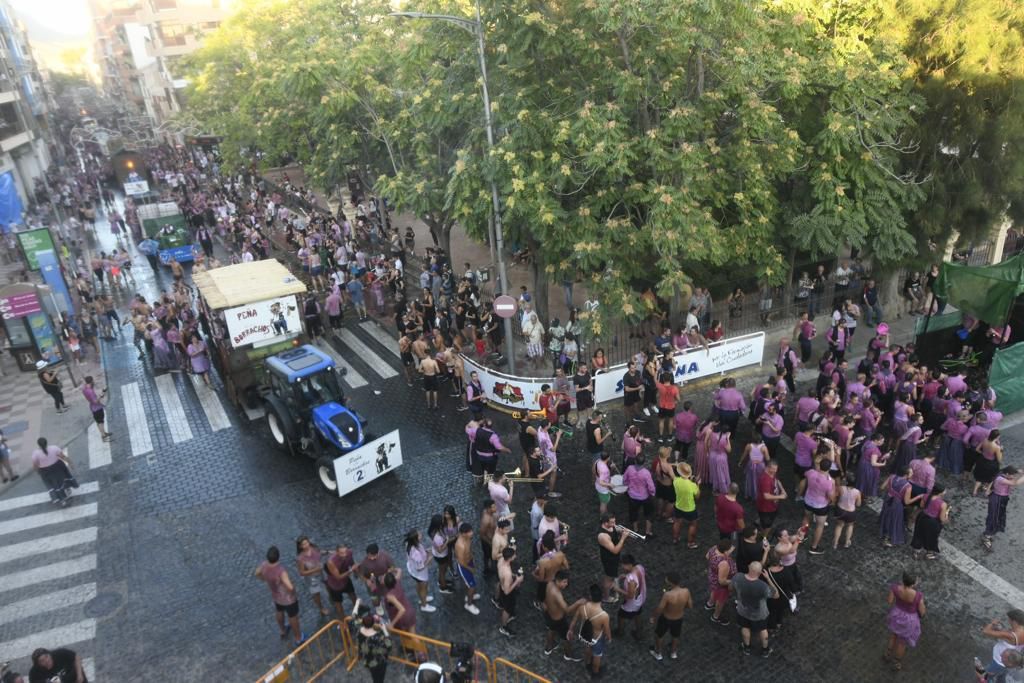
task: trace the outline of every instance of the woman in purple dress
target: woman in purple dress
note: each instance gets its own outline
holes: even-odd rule
[[[717,421],[709,420],[702,425],[697,435],[695,450],[694,472],[695,480],[700,485],[710,483],[710,468],[707,444],[712,431],[717,424]]]
[[[939,559],[939,538],[944,525],[949,520],[949,505],[942,499],[945,489],[941,484],[936,483],[929,494],[928,492],[920,504],[922,509],[916,518],[911,545],[916,560],[923,556],[929,560]]]
[[[889,547],[902,545],[906,542],[905,531],[905,508],[918,502],[922,496],[913,497],[909,480],[910,468],[907,466],[887,478],[881,487],[884,497],[882,511],[880,517],[880,528],[884,547]]]
[[[909,465],[911,461],[917,457],[917,444],[926,438],[922,430],[923,417],[919,415],[915,415],[910,422],[909,426],[905,432],[899,436],[894,465],[894,472],[900,472],[905,467]]]
[[[746,462],[746,474],[744,492],[749,500],[757,500],[757,491],[758,479],[764,471],[769,459],[767,448],[763,443],[763,437],[755,430],[752,436],[751,443],[747,444],[738,464],[742,468]]]
[[[1024,474],[1020,473],[1016,467],[1008,466],[1003,468],[994,480],[989,498],[988,509],[984,534],[982,539],[983,547],[988,551],[992,550],[993,537],[997,533],[1004,532],[1006,527],[1007,509],[1010,493],[1012,488],[1024,482]]]
[[[708,435],[707,447],[710,476],[714,493],[718,495],[728,493],[731,482],[731,478],[729,470],[728,454],[731,449],[730,435],[724,423],[719,423]]]
[[[881,449],[885,437],[877,432],[863,445],[857,469],[857,487],[865,497],[874,497],[878,495],[878,486],[881,469],[887,465],[889,454],[882,454]]]
[[[146,335],[153,343],[154,368],[158,370],[168,370],[174,372],[181,372],[175,351],[170,346],[165,338],[164,333],[160,325],[156,323],[149,323]]]
[[[886,600],[890,606],[887,616],[886,622],[890,635],[884,656],[885,661],[890,662],[894,671],[900,671],[907,646],[915,648],[921,634],[921,618],[925,615],[926,610],[922,593],[916,589],[917,579],[904,571],[901,584],[892,583]]]
[[[967,431],[971,416],[970,412],[962,409],[956,416],[946,418],[941,427],[943,434],[939,447],[937,461],[938,467],[953,474],[958,475],[963,472],[964,444],[961,439]]]
[[[210,366],[210,361],[205,343],[201,339],[198,333],[192,333],[190,343],[187,348],[187,352],[189,357],[193,373],[200,375],[203,379],[207,386],[212,386],[209,374]]]

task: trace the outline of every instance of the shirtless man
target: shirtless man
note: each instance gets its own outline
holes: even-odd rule
[[[650,620],[655,626],[655,641],[649,652],[656,660],[661,661],[663,657],[661,649],[662,638],[668,632],[671,636],[671,648],[670,659],[678,659],[678,646],[682,623],[682,618],[686,609],[693,607],[692,597],[688,589],[680,586],[680,574],[675,571],[670,571],[666,577],[667,589],[664,593],[659,604]]]
[[[408,386],[413,386],[413,370],[415,362],[413,354],[411,349],[413,341],[408,334],[403,334],[398,341],[400,355]]]
[[[483,574],[485,578],[489,577],[495,573],[494,564],[492,558],[492,545],[497,525],[496,506],[494,501],[487,498],[484,502],[480,521],[478,529],[478,533],[481,547],[484,559],[484,567]]]
[[[563,570],[569,570],[569,563],[564,553],[557,549],[557,542],[554,532],[549,530],[541,537],[541,553],[533,573],[533,577],[536,581],[536,591],[534,607],[539,610],[545,599],[548,584],[556,574]]]
[[[557,647],[556,639],[561,641],[563,650],[563,659],[572,662],[581,662],[582,658],[574,655],[572,648],[572,639],[570,635],[569,620],[586,601],[582,597],[570,606],[566,602],[564,594],[569,582],[569,572],[563,569],[556,573],[553,580],[545,584],[545,595],[543,603],[547,630],[544,649],[544,655],[551,655]]]
[[[457,573],[462,579],[466,587],[466,592],[464,608],[473,615],[479,615],[480,610],[473,602],[480,597],[475,594],[476,582],[473,570],[474,566],[472,550],[472,537],[473,533],[472,526],[467,522],[463,522],[459,528],[459,534],[454,547]]]
[[[421,359],[419,366],[419,371],[423,376],[423,385],[426,395],[426,400],[427,408],[437,410],[438,408],[438,388],[439,376],[441,371],[437,361],[432,357],[428,356]]]
[[[145,360],[144,348],[150,351],[152,342],[146,338],[146,329],[147,317],[140,312],[135,312],[132,316],[130,320],[126,320],[124,324],[130,324],[134,327],[133,344],[138,352],[138,360]]]
[[[172,256],[171,256],[168,264],[171,269],[175,284],[176,283],[182,282],[184,275],[184,270],[181,264]]]
[[[497,566],[500,562],[504,549],[513,544],[513,540],[510,535],[511,527],[511,521],[507,519],[498,519],[491,543],[490,554],[487,561],[492,566]],[[494,595],[491,599],[492,603],[496,608],[500,609],[499,598],[500,600],[500,581],[495,587]]]
[[[425,338],[414,335],[411,348],[418,370],[423,360],[429,356],[429,344]]]
[[[585,643],[584,660],[593,677],[600,677],[601,661],[608,645],[612,639],[610,616],[602,609],[602,587],[598,584],[591,584],[588,590],[588,600],[576,610],[570,628],[570,633],[579,635],[581,640]]]
[[[510,638],[516,635],[510,630],[509,624],[516,616],[518,595],[519,589],[524,580],[524,573],[521,567],[515,562],[516,552],[514,547],[510,546],[504,549],[498,563],[500,619],[499,633]]]

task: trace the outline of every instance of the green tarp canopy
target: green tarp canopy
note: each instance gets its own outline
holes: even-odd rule
[[[1024,293],[1024,252],[1000,263],[987,266],[971,266],[943,263],[935,287],[936,295],[954,306],[991,325],[1001,326],[1006,322],[1016,297]]]

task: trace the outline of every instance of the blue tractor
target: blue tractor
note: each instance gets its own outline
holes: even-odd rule
[[[374,438],[365,431],[366,420],[346,406],[346,399],[339,380],[343,373],[337,369],[332,358],[315,347],[307,344],[265,359],[270,392],[264,397],[267,424],[275,444],[281,449],[295,456],[304,456],[315,460],[320,481],[328,491],[335,493],[337,489],[333,464],[336,457],[359,447]]]

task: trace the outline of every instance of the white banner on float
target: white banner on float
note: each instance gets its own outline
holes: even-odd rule
[[[516,377],[491,370],[468,358],[463,355],[465,382],[469,382],[471,372],[476,372],[483,387],[486,398],[491,402],[509,408],[521,410],[540,410],[539,398],[542,384],[552,384],[554,378],[528,378]]]
[[[302,331],[302,320],[295,295],[287,295],[223,310],[224,317],[233,347],[237,348],[245,345],[279,340]]]
[[[675,354],[676,369],[674,379],[677,384],[753,365],[761,365],[764,350],[765,336],[763,331],[725,340],[710,344],[708,351],[701,347],[686,350]],[[542,384],[553,384],[553,378],[530,378],[516,377],[488,369],[464,355],[465,376],[467,383],[471,372],[477,372],[487,399],[491,402],[508,408],[531,411],[540,410],[539,398]],[[622,378],[626,371],[626,364],[612,366],[607,372],[594,376],[595,402],[600,403],[623,397]]]
[[[336,481],[338,485],[337,494],[341,497],[399,467],[403,462],[399,431],[397,429],[387,434],[335,458],[333,463]]]
[[[760,365],[763,357],[765,337],[763,331],[751,334],[711,343],[706,351],[703,347],[690,348],[674,354],[676,368],[673,381],[678,384],[752,365]],[[623,397],[623,377],[628,369],[626,364],[612,366],[606,373],[595,376],[595,400],[597,404]]]

